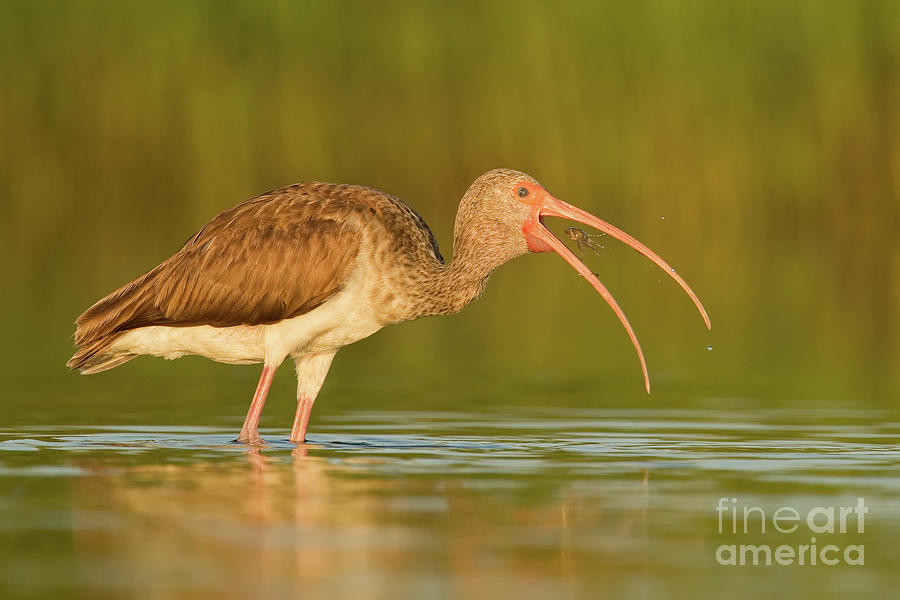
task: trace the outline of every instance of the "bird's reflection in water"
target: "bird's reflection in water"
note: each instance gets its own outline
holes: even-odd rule
[[[626,481],[620,478],[607,485],[585,479],[545,480],[532,476],[412,475],[394,473],[392,458],[325,458],[315,446],[301,445],[290,452],[261,446],[249,447],[243,460],[201,460],[186,464],[149,465],[98,470],[75,481],[75,544],[83,562],[87,588],[133,590],[136,580],[147,597],[322,597],[409,597],[427,590],[442,590],[459,597],[505,595],[512,585],[525,585],[551,593],[584,592],[645,571],[647,482],[638,470]]]

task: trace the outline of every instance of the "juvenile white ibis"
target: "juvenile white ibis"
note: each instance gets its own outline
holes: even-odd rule
[[[555,198],[532,177],[514,170],[496,169],[476,179],[461,200],[455,222],[453,260],[445,264],[431,230],[417,213],[397,198],[367,187],[316,182],[292,185],[248,200],[217,215],[168,260],[97,302],[78,318],[75,339],[78,349],[67,365],[85,374],[99,373],[144,354],[174,359],[190,353],[228,364],[264,363],[262,373],[238,439],[244,442],[259,442],[258,423],[276,369],[288,356],[294,359],[298,380],[298,405],[290,438],[295,444],[304,441],[312,407],[337,350],[370,335],[387,325],[426,316],[457,313],[482,293],[492,272],[506,261],[528,252],[556,251],[600,292],[625,328],[639,357],[647,392],[651,391],[645,360],[634,331],[616,301],[594,274],[541,222],[545,216],[575,220],[620,240],[655,262],[687,292],[709,327],[707,312],[686,282],[662,259],[630,235],[588,213]]]

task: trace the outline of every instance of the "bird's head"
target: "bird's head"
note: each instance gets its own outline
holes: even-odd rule
[[[533,178],[525,173],[507,169],[495,169],[484,174],[472,184],[462,200],[456,223],[456,249],[465,246],[495,257],[499,264],[516,256],[529,252],[556,252],[595,288],[610,306],[627,331],[639,357],[648,394],[650,389],[646,364],[637,338],[625,315],[614,298],[593,272],[568,249],[543,223],[543,217],[557,217],[577,221],[623,242],[648,258],[674,279],[689,296],[701,314],[706,326],[710,328],[708,315],[695,293],[673,268],[647,247],[633,237],[601,219],[556,198]]]

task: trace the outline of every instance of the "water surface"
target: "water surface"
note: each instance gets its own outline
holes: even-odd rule
[[[881,591],[900,584],[897,573],[900,491],[897,413],[885,410],[819,410],[523,409],[481,412],[361,410],[320,418],[306,445],[293,447],[283,429],[262,430],[267,443],[256,448],[234,443],[234,428],[121,426],[72,427],[28,426],[0,429],[0,484],[6,490],[0,526],[4,538],[2,576],[8,597],[294,597],[526,597],[710,597],[730,586],[734,598],[799,589],[822,598]],[[748,533],[732,534],[727,517],[721,534],[715,508],[722,498],[736,498],[739,506],[758,506],[769,514],[786,505],[805,515],[812,507],[867,505],[863,533],[851,515],[846,533],[812,534],[804,522],[795,533],[759,532],[759,519],[750,518]],[[715,557],[721,544],[808,545],[813,534],[821,546],[864,545],[864,565],[722,566]]]

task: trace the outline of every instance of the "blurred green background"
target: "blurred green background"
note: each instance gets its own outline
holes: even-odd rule
[[[457,201],[474,178],[497,166],[531,173],[557,196],[622,227],[671,262],[704,300],[714,324],[708,333],[687,298],[649,262],[618,243],[587,259],[628,313],[647,354],[655,394],[647,399],[627,337],[599,296],[556,256],[527,256],[499,269],[483,297],[459,315],[395,326],[340,352],[316,412],[366,406],[370,389],[393,395],[392,408],[423,404],[476,409],[497,402],[540,403],[555,389],[554,402],[596,406],[892,405],[900,388],[900,3],[892,2],[420,2],[59,2],[2,0],[0,4],[0,305],[4,319],[1,353],[3,417],[13,423],[210,422],[205,403],[241,422],[259,367],[230,367],[191,357],[172,363],[146,358],[98,377],[81,378],[66,371],[75,317],[97,299],[160,262],[217,212],[266,190],[306,179],[361,183],[398,195],[423,214],[448,256]],[[262,423],[287,427],[293,406],[293,373],[284,367],[276,383],[281,398]],[[191,395],[192,403],[172,400],[172,387]]]

